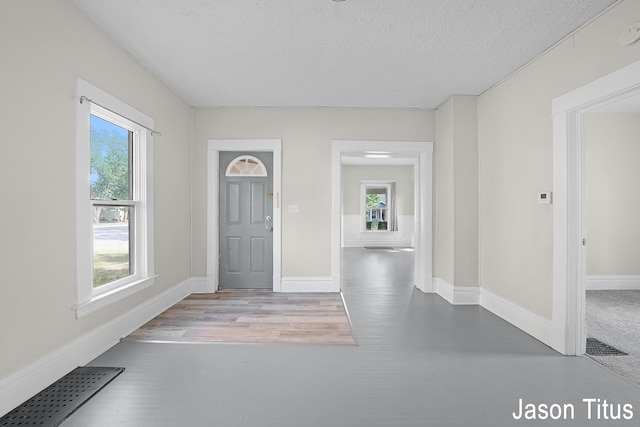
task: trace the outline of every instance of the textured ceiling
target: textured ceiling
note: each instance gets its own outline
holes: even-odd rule
[[[194,106],[305,106],[435,108],[452,94],[478,95],[523,65],[610,5],[615,0],[348,0],[341,2],[325,0],[68,0],[92,20],[188,103]]]

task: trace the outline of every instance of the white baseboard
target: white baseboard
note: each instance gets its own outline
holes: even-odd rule
[[[212,293],[208,286],[207,277],[192,277],[185,282],[188,282],[191,290],[190,294],[191,293]]]
[[[585,280],[586,290],[640,290],[640,276],[636,275],[588,275]]]
[[[453,286],[441,278],[435,277],[433,280],[434,292],[438,294],[452,305],[478,305],[480,302],[481,288],[476,286]]]
[[[481,287],[472,287],[454,286],[440,278],[434,277],[433,282],[434,292],[453,305],[479,305],[528,334],[554,349],[562,353],[565,345],[564,338],[564,325],[537,315],[522,307]]]
[[[119,340],[193,292],[206,292],[206,278],[191,278],[173,287],[96,329],[59,348],[41,359],[1,380],[0,381],[0,416],[4,415],[51,384],[77,367],[84,365],[120,341]]]
[[[397,247],[402,248],[413,247],[411,240],[391,240],[387,241],[375,240],[344,240],[343,247],[356,247],[360,248],[365,247]]]
[[[564,325],[545,318],[533,313],[526,309],[483,288],[481,292],[480,305],[484,308],[542,342],[560,352],[562,352],[565,344],[564,339]]]
[[[398,215],[398,231],[393,232],[361,231],[361,218],[359,214],[353,215],[346,214],[342,216],[343,231],[342,236],[342,247],[349,247],[380,246],[407,247],[413,247],[415,236],[414,230],[415,226],[415,219],[413,215]]]
[[[288,277],[282,277],[281,282],[281,292],[339,292],[339,289],[334,290],[333,281],[332,277],[325,277],[305,276],[297,277],[292,276]]]

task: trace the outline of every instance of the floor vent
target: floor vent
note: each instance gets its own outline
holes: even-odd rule
[[[122,372],[125,368],[95,367],[78,367],[51,385],[4,416],[0,420],[0,427],[11,426],[39,426],[54,427],[59,425],[77,409]]]
[[[628,354],[617,349],[594,338],[587,338],[586,349],[586,354],[593,356],[624,356],[628,355]]]

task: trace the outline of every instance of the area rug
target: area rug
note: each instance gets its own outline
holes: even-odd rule
[[[341,293],[282,293],[247,291],[234,291],[211,294],[193,294],[178,303],[126,337],[126,341],[193,343],[293,343],[316,344],[341,344],[352,345],[356,343]]]

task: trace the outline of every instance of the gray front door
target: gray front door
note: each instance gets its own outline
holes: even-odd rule
[[[219,152],[220,209],[219,216],[219,250],[219,288],[223,290],[240,289],[273,289],[273,229],[272,225],[273,209],[272,160],[273,156],[272,152]]]

